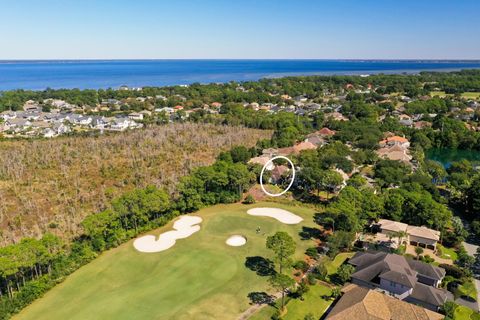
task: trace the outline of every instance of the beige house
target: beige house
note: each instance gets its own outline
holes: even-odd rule
[[[435,251],[437,243],[440,239],[440,231],[435,230],[428,228],[424,226],[419,227],[415,226],[410,226],[407,224],[395,221],[384,219],[380,219],[376,225],[380,228],[380,233],[386,236],[395,237],[400,233],[404,233],[406,239],[409,244],[413,246],[417,246]]]
[[[407,233],[409,236],[409,241],[410,245],[417,246],[433,250],[436,250],[437,243],[440,239],[440,231],[435,230],[424,227],[409,226],[407,229]]]

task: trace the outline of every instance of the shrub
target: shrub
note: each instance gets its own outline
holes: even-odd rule
[[[445,269],[447,277],[448,276],[450,276],[456,279],[460,279],[465,277],[468,275],[467,274],[464,269],[461,268],[455,265],[441,264],[438,266],[444,269]]]
[[[341,283],[344,283],[348,281],[353,273],[355,272],[355,268],[351,265],[347,264],[344,264],[340,266],[338,270],[337,275],[338,278]]]
[[[315,270],[315,274],[320,280],[324,281],[326,280],[328,275],[328,271],[324,263],[320,263],[320,264],[316,266]]]
[[[314,259],[317,259],[319,255],[318,253],[318,249],[315,247],[309,247],[311,248],[307,248],[305,253],[309,256]]]
[[[298,270],[300,270],[305,273],[309,268],[309,267],[308,263],[302,260],[297,260],[293,265],[294,268]]]
[[[244,200],[243,203],[246,204],[254,204],[255,202],[255,200],[251,194],[248,194]]]
[[[317,281],[317,280],[314,274],[310,273],[306,276],[308,277],[306,278],[308,283],[311,285],[315,285]]]

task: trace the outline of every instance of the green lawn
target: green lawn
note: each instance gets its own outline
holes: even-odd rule
[[[468,99],[479,99],[480,97],[480,92],[465,92],[461,94],[461,97]],[[430,94],[431,97],[435,97],[436,96],[442,98],[449,96],[453,96],[453,94],[447,94],[443,91],[434,91],[430,92]]]
[[[295,259],[301,259],[306,248],[313,246],[310,240],[300,241],[299,232],[303,226],[314,226],[313,218],[314,210],[309,208],[288,206],[274,203],[259,203],[254,205],[235,204],[214,206],[195,213],[203,218],[200,231],[186,239],[178,240],[174,247],[164,252],[147,254],[138,252],[133,248],[131,241],[117,248],[104,253],[91,263],[78,270],[44,296],[22,311],[15,319],[55,320],[60,319],[176,319],[236,319],[239,314],[249,307],[248,293],[254,291],[264,291],[269,289],[266,277],[262,277],[244,266],[246,257],[255,256],[267,257],[272,255],[265,247],[266,236],[280,230],[289,232],[299,244]],[[300,225],[285,225],[272,218],[250,216],[245,213],[249,207],[281,207],[305,218]],[[228,247],[224,241],[232,234],[242,234],[249,240],[244,247]],[[167,230],[171,230],[172,222],[165,227],[149,233],[157,235]],[[261,229],[261,234],[255,233],[258,225]]]
[[[473,310],[464,306],[461,306],[457,307],[454,313],[454,320],[470,320],[470,317],[472,313],[473,315]]]
[[[464,92],[463,94],[462,92],[462,97],[469,99],[479,99],[480,97],[480,92]]]
[[[443,98],[447,96],[448,95],[444,92],[446,91],[432,91],[431,93],[430,91],[430,96],[433,97],[437,96],[438,97]]]
[[[333,260],[329,261],[326,263],[326,267],[328,272],[328,276],[336,273],[338,268],[349,258],[350,258],[356,253],[351,252],[347,252],[345,253],[341,253],[336,256]]]
[[[477,300],[477,293],[475,285],[472,281],[467,281],[462,285],[457,288],[459,289],[457,289],[460,296],[465,296],[469,297],[474,300]]]
[[[312,313],[316,319],[319,319],[324,313],[333,300],[328,299],[326,300],[321,297],[326,296],[330,296],[331,292],[331,289],[318,283],[317,285],[311,286],[309,291],[304,296],[304,300],[294,299],[289,300],[287,306],[287,313],[281,318],[284,320],[303,320],[308,313]],[[271,315],[276,311],[276,308],[271,306],[266,306],[258,312],[248,319],[251,320],[265,320],[270,319]]]
[[[480,314],[469,308],[464,306],[458,306],[454,313],[454,320],[479,320],[480,318]]]
[[[457,259],[457,254],[455,250],[456,249],[443,247],[440,243],[436,246],[441,250],[442,254],[440,257],[444,259],[451,259],[452,261],[456,261]]]

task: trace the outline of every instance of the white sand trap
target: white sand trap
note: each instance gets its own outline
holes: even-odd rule
[[[238,235],[231,235],[226,241],[226,243],[227,245],[237,247],[242,246],[246,244],[247,240],[244,236]]]
[[[133,244],[136,249],[141,252],[151,253],[160,252],[168,249],[175,245],[177,239],[182,239],[186,238],[190,236],[194,233],[199,231],[201,226],[197,225],[202,222],[202,218],[195,216],[181,216],[173,225],[173,231],[168,231],[161,234],[157,240],[156,236],[151,235],[147,235],[136,239]]]
[[[264,216],[273,218],[285,224],[297,224],[304,220],[299,216],[292,213],[286,210],[275,208],[254,208],[247,211],[248,215],[259,216]]]

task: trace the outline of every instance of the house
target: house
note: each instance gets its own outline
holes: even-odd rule
[[[423,121],[418,121],[413,124],[413,127],[416,129],[422,129],[432,127],[432,123],[431,122]]]
[[[348,121],[349,119],[344,116],[339,112],[335,111],[335,112],[325,114],[325,118],[328,119],[332,119],[338,121]]]
[[[331,130],[328,128],[325,127],[316,132],[317,133],[322,136],[326,136],[326,137],[335,135],[337,131]]]
[[[408,229],[408,224],[403,223],[401,222],[384,219],[380,219],[376,224],[379,228],[381,233],[388,235],[388,234],[393,235],[400,232],[406,233],[407,227]]]
[[[325,139],[321,136],[315,133],[307,135],[305,142],[307,142],[311,143],[317,147],[317,148],[322,146],[326,144],[326,143]]]
[[[351,284],[346,286],[342,290],[342,296],[335,304],[333,308],[329,311],[325,319],[328,320],[345,320],[349,319],[360,320],[439,320],[444,319],[443,315],[416,305],[399,300],[377,291]]]
[[[73,114],[73,113],[68,115],[68,119],[72,124],[85,126],[90,125],[92,121],[92,117],[90,116],[86,116],[79,114]]]
[[[405,162],[403,163],[409,164],[412,159],[412,156],[408,154],[408,150],[403,148],[398,145],[396,145],[392,147],[387,147],[381,148],[377,150],[376,151],[379,157],[389,159],[391,160]]]
[[[302,151],[307,150],[313,150],[317,149],[317,147],[316,145],[312,143],[307,141],[303,141],[293,146],[293,153],[298,154]]]
[[[164,107],[162,108],[156,108],[154,111],[158,113],[163,112],[165,112],[167,114],[172,114],[174,111],[174,109],[169,107]]]
[[[121,102],[119,100],[115,99],[103,99],[101,103],[103,105],[112,105],[116,106],[120,105]]]
[[[14,111],[5,111],[1,113],[0,114],[0,118],[4,120],[15,119],[17,117],[17,113]]]
[[[271,173],[270,183],[276,183],[285,175],[290,171],[289,167],[288,167],[284,165],[278,165],[280,166],[275,166]]]
[[[251,158],[248,162],[248,163],[253,164],[257,164],[262,166],[262,167],[266,165],[268,162],[268,166],[266,168],[266,170],[272,170],[276,167],[275,166],[271,160],[270,162],[271,157],[263,155],[262,156]]]
[[[266,148],[268,149],[263,149],[262,151],[262,155],[271,158],[277,155],[278,155],[278,149],[274,148]]]
[[[42,133],[43,137],[48,138],[52,138],[58,135],[56,133],[52,128],[47,128],[42,131]]]
[[[178,105],[173,108],[174,112],[177,112],[184,109],[184,107],[180,105]]]
[[[55,131],[57,135],[60,135],[65,134],[71,132],[71,130],[69,126],[62,123],[54,123],[52,127],[51,128]]]
[[[42,109],[38,104],[38,103],[32,100],[27,100],[23,106],[23,110],[26,111],[37,111],[41,112],[42,110]]]
[[[221,103],[217,102],[213,102],[212,104],[211,102],[211,107],[217,109],[219,109],[222,105]]]
[[[433,250],[436,250],[436,246],[440,238],[440,231],[430,229],[424,226],[419,227],[415,226],[408,226],[406,231],[408,235],[410,245],[417,246]]]
[[[307,102],[308,98],[304,95],[302,95],[294,97],[294,101],[299,102],[303,102],[301,103]]]
[[[397,136],[390,136],[392,137],[387,137],[387,138],[379,142],[380,146],[383,147],[391,147],[396,145],[400,146],[404,148],[408,148],[410,147],[410,143],[409,140],[403,137]]]
[[[120,118],[114,118],[112,122],[110,124],[110,130],[117,131],[123,131],[129,128],[131,125],[133,121],[131,119],[124,117]]]
[[[407,224],[399,222],[386,219],[381,219],[374,225],[379,228],[380,232],[385,235],[395,236],[399,234],[399,233],[403,233],[406,238],[406,240],[410,245],[417,246],[424,248],[430,249],[435,251],[437,243],[440,239],[440,231],[430,229],[424,226],[419,227],[417,226],[411,226]]]
[[[437,311],[446,301],[447,297],[446,290],[438,288],[446,273],[444,269],[436,266],[412,259],[408,259],[400,255],[383,252],[374,251],[372,252],[358,252],[347,262],[356,268],[351,277],[353,283],[366,288],[373,289],[378,289],[386,291],[391,295],[401,300],[408,302],[414,303],[430,310]]]
[[[93,129],[97,129],[102,130],[107,126],[108,122],[104,117],[100,116],[93,116],[90,125]]]
[[[401,119],[400,121],[399,119],[399,124],[400,124],[407,127],[412,127],[413,125],[413,120],[411,119]]]
[[[128,115],[128,118],[134,120],[143,120],[144,116],[142,113],[133,112]]]
[[[5,126],[7,129],[8,130],[12,130],[12,129],[17,132],[18,132],[27,128],[31,126],[31,122],[29,120],[16,118],[14,119],[10,119],[6,121],[5,122]]]

